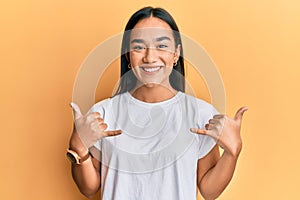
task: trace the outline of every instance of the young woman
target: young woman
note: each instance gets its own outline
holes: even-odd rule
[[[183,50],[178,28],[174,20],[168,12],[160,8],[146,7],[136,12],[127,23],[123,37],[121,61],[121,78],[119,87],[116,94],[112,98],[96,103],[87,114],[83,116],[77,104],[71,103],[74,114],[74,129],[70,141],[70,147],[67,154],[72,161],[72,175],[80,191],[87,197],[93,197],[100,188],[102,199],[140,200],[157,199],[188,200],[196,199],[196,192],[198,187],[204,199],[216,199],[226,187],[231,180],[242,145],[240,131],[242,116],[248,108],[244,107],[238,110],[234,118],[219,114],[212,105],[184,93],[185,88],[184,73]],[[225,149],[221,157],[219,151],[219,146]]]

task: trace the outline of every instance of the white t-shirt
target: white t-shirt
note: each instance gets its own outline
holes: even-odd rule
[[[197,161],[208,153],[216,144],[215,140],[207,136],[200,135],[190,132],[189,129],[194,127],[203,129],[208,120],[218,113],[214,107],[206,102],[181,92],[179,92],[172,98],[163,102],[153,103],[147,103],[134,98],[127,92],[99,102],[92,107],[89,112],[99,112],[104,121],[108,126],[108,130],[114,130],[121,129],[123,134],[111,137],[105,137],[95,144],[101,155],[98,159],[102,162],[101,173],[101,194],[103,200],[196,200],[197,183]]]

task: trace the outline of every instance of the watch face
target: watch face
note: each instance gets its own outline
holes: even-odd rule
[[[77,161],[73,154],[72,154],[69,152],[67,152],[67,157],[71,162],[75,164],[76,162],[77,164]]]

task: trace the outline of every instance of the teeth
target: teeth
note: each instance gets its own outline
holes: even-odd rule
[[[142,68],[147,72],[152,72],[156,71],[160,69],[160,67],[156,67],[154,68]]]

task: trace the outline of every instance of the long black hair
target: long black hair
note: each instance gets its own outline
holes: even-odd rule
[[[144,7],[133,14],[129,20],[125,28],[122,41],[121,56],[121,79],[117,90],[115,94],[120,94],[124,92],[131,91],[136,85],[137,80],[131,69],[128,66],[130,62],[128,54],[130,42],[130,32],[139,21],[146,18],[152,17],[156,17],[166,22],[170,26],[173,31],[175,42],[175,47],[179,47],[177,46],[180,45],[180,56],[177,62],[177,65],[173,67],[173,69],[169,77],[170,83],[175,90],[184,92],[185,90],[184,68],[183,51],[182,43],[180,34],[176,23],[172,16],[165,10],[161,8]]]

